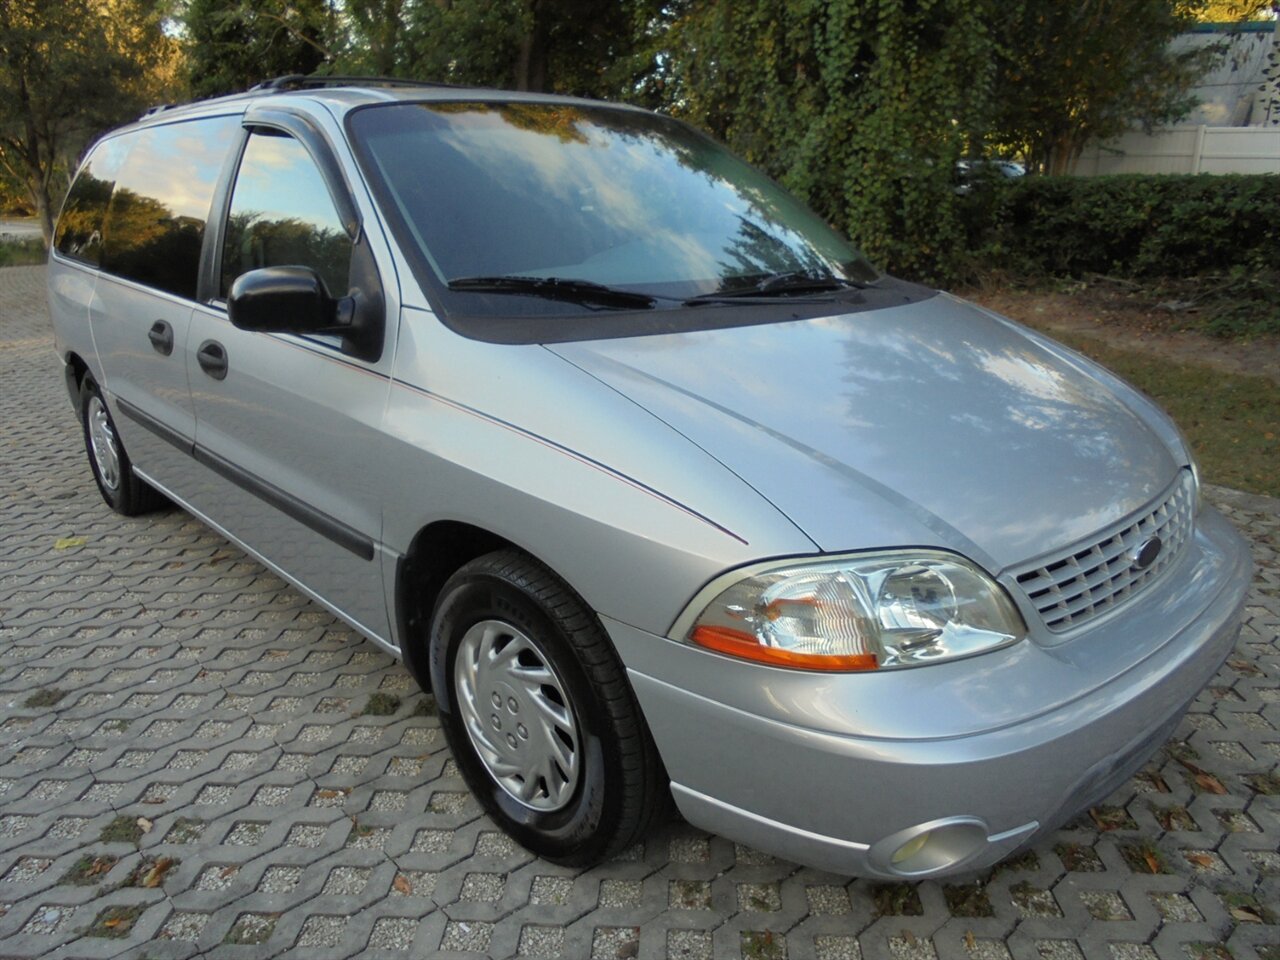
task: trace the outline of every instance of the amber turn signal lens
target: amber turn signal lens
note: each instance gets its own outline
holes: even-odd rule
[[[825,671],[858,671],[875,670],[878,666],[877,657],[873,654],[839,655],[810,655],[762,645],[753,635],[719,626],[699,625],[689,634],[692,642],[705,648],[731,656],[777,666],[799,669]]]

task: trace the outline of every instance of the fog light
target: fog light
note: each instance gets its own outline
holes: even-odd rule
[[[926,831],[909,840],[897,849],[891,857],[891,863],[899,864],[909,859],[920,851],[926,844],[930,837],[930,832]]]
[[[987,847],[988,831],[984,822],[974,817],[950,817],[918,824],[883,838],[871,847],[868,853],[872,866],[886,874],[904,877],[921,878],[955,869]]]

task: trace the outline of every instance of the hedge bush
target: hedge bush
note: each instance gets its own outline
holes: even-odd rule
[[[998,269],[1024,277],[1075,276],[1096,273],[1135,279],[1180,278],[1215,275],[1229,277],[1242,271],[1277,270],[1280,254],[1280,175],[1118,175],[1103,177],[1027,177],[995,183],[965,197],[973,268],[980,271]]]

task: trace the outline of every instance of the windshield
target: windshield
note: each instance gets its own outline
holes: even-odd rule
[[[845,239],[764,175],[687,126],[656,114],[617,108],[546,103],[436,102],[385,105],[354,111],[348,123],[384,206],[394,207],[439,287],[468,278],[529,277],[582,281],[668,298],[663,307],[698,294],[743,290],[780,274],[800,274],[865,283],[876,279],[877,273]],[[505,297],[492,294],[473,288],[447,296],[450,304],[469,313],[570,312],[600,308],[599,304],[552,303],[507,285]]]

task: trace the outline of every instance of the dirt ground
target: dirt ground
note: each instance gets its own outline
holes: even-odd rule
[[[1212,337],[1195,331],[1179,329],[1181,316],[1139,294],[1120,286],[1088,285],[1065,291],[1022,290],[1005,287],[973,288],[957,292],[962,296],[1051,335],[1056,331],[1098,338],[1115,347],[1162,356],[1180,362],[1201,364],[1236,374],[1265,376],[1280,385],[1280,337],[1261,337],[1245,342]]]

